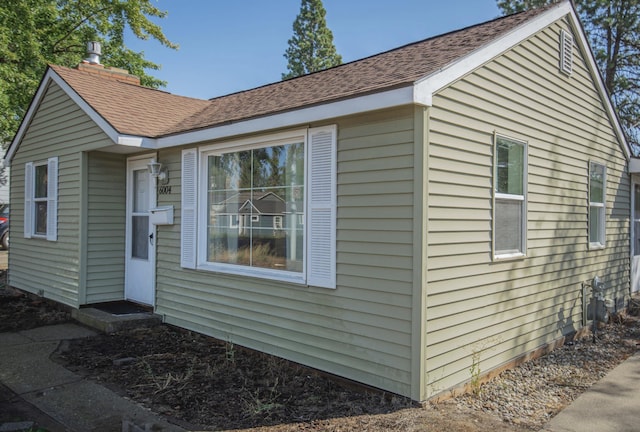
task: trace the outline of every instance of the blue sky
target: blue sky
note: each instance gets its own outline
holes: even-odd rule
[[[157,21],[171,41],[180,45],[178,51],[165,48],[155,41],[139,41],[131,36],[125,43],[136,51],[144,51],[146,58],[162,65],[162,69],[152,74],[169,83],[165,90],[175,94],[206,99],[279,81],[287,63],[283,55],[287,47],[287,41],[293,35],[292,24],[299,11],[300,0],[157,0],[152,4],[168,12],[168,16]],[[352,61],[409,43],[496,18],[501,14],[493,0],[323,0],[327,14],[327,22],[334,35],[334,43],[344,62]]]

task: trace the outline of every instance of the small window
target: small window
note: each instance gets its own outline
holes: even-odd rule
[[[494,236],[494,254],[496,258],[508,258],[525,256],[526,247],[526,172],[526,143],[496,135],[495,140],[494,204],[493,232]]]
[[[45,238],[50,241],[57,241],[57,186],[58,176],[57,171],[58,161],[58,157],[53,157],[42,163],[29,162],[25,164],[25,202],[24,225],[24,238],[36,237]]]
[[[560,35],[560,68],[562,72],[568,75],[572,74],[573,58],[573,36],[568,32],[564,30],[561,30]]]
[[[589,248],[603,248],[605,245],[606,191],[606,166],[595,162],[590,162],[589,171]]]
[[[34,180],[34,195],[33,199],[34,207],[34,234],[44,236],[47,232],[47,217],[48,177],[48,166],[44,164],[34,166],[35,175]]]

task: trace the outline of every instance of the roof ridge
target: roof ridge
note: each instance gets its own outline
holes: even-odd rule
[[[298,76],[278,81],[271,82],[248,89],[241,90],[230,93],[209,98],[211,102],[231,96],[234,96],[256,90],[278,85],[286,82],[290,82],[342,68],[361,62],[402,50],[437,39],[446,37],[458,33],[464,32],[499,21],[525,14],[537,15],[543,10],[555,6],[563,0],[559,0],[558,2],[529,10],[503,16],[498,16],[490,20],[474,24],[461,28],[434,35],[420,40],[409,42],[397,47],[395,47],[344,63],[317,71],[311,72]]]

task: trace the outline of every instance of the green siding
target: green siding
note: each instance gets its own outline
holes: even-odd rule
[[[122,155],[92,151],[89,155],[88,170],[87,259],[86,294],[86,304],[101,302],[120,300],[124,299],[125,246],[126,184],[126,158]]]
[[[11,246],[9,261],[9,282],[12,286],[34,293],[42,293],[46,297],[73,306],[79,305],[80,254],[79,245],[81,234],[81,206],[80,191],[82,152],[102,147],[110,143],[107,137],[56,84],[51,84],[47,89],[17,152],[12,162],[10,191],[12,207]],[[53,156],[59,156],[58,205],[58,241],[52,242],[41,239],[25,239],[23,234],[24,218],[24,165],[28,162],[42,162]]]
[[[430,110],[429,198],[427,342],[427,383],[430,395],[469,381],[473,352],[479,352],[481,371],[487,371],[582,327],[581,283],[598,274],[606,281],[609,296],[620,300],[629,292],[629,179],[625,172],[626,162],[581,54],[575,50],[574,73],[569,78],[558,71],[558,36],[561,25],[556,24],[457,82],[434,97],[434,107]],[[493,132],[528,141],[528,193],[527,258],[513,261],[493,261],[491,256],[493,141]],[[607,247],[603,250],[588,250],[588,165],[591,158],[607,165]]]
[[[158,159],[169,167],[171,194],[158,196],[158,205],[175,205],[175,226],[158,226],[157,293],[157,311],[165,316],[167,322],[211,335],[398,393],[409,395],[411,384],[411,343],[413,216],[413,108],[388,111],[345,119],[338,122],[338,155],[337,290],[319,289],[299,285],[199,271],[184,270],[179,267],[180,217],[180,149],[160,151]]]

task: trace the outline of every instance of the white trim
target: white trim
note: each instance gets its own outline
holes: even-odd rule
[[[208,156],[219,156],[224,153],[228,153],[295,143],[304,143],[305,155],[305,180],[308,168],[307,151],[307,128],[272,134],[266,134],[245,139],[238,139],[201,147],[197,149],[198,158],[197,165],[199,171],[196,183],[198,188],[197,197],[197,210],[196,237],[203,240],[208,238],[208,228],[206,223],[209,219],[208,208],[209,197],[207,188],[208,180]],[[307,278],[306,265],[307,256],[303,256],[303,268],[301,272],[268,269],[264,268],[207,261],[208,257],[208,240],[197,241],[196,250],[196,269],[201,270],[267,279],[300,284],[304,284]],[[251,221],[256,222],[255,218],[260,215],[251,215]],[[305,191],[308,187],[308,182],[305,182]],[[308,192],[304,192],[306,202]],[[239,208],[245,207],[248,201]],[[240,215],[241,218],[250,215]],[[251,203],[252,207],[257,210],[255,206]],[[304,243],[308,234],[305,234]]]
[[[607,210],[606,206],[607,202],[607,166],[605,163],[595,160],[589,160],[587,191],[588,197],[587,221],[588,233],[588,250],[598,250],[606,248],[606,224]],[[592,165],[597,165],[603,168],[602,189],[602,202],[596,201],[591,201],[591,181]],[[600,231],[598,241],[592,242],[590,229],[591,225],[591,208],[597,208],[601,214],[599,228]]]
[[[457,80],[484,64],[497,57],[519,43],[545,28],[554,22],[573,11],[572,7],[569,2],[565,1],[552,8],[548,11],[518,27],[487,45],[483,46],[466,56],[438,71],[417,81],[415,85],[422,88],[418,92],[432,95]]]
[[[528,141],[515,138],[495,132],[493,139],[493,168],[492,189],[493,193],[492,204],[492,241],[491,245],[493,260],[517,259],[526,258],[527,254],[528,226],[528,207],[527,203],[528,191]],[[522,188],[522,195],[509,194],[497,192],[496,184],[498,173],[498,150],[497,152],[498,139],[502,139],[519,144],[523,147]],[[496,251],[496,204],[497,200],[520,201],[522,205],[521,236],[521,251]]]
[[[58,157],[50,157],[47,162],[47,226],[46,239],[49,241],[57,241],[57,230],[58,198],[58,183],[59,179],[58,172]]]
[[[218,156],[231,150],[234,152],[280,145],[289,144],[294,140],[304,141],[307,133],[307,128],[289,131],[262,135],[255,137],[232,140],[205,146],[199,147],[199,153],[206,153],[213,154]]]
[[[240,121],[228,125],[216,126],[205,129],[164,137],[157,138],[157,148],[159,149],[193,143],[231,137],[243,134],[259,132],[308,123],[376,110],[415,103],[414,97],[415,93],[413,85],[409,84],[406,87],[353,98],[341,101],[303,108],[288,112],[270,115],[258,118]]]

